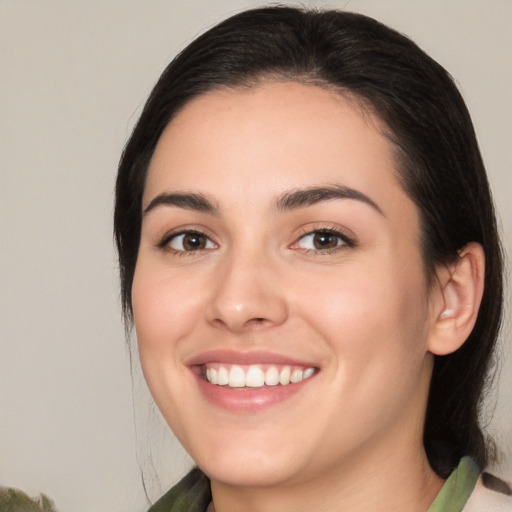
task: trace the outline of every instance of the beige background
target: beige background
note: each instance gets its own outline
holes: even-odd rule
[[[117,277],[111,225],[113,184],[119,154],[149,90],[170,58],[204,28],[246,6],[256,6],[262,2],[235,0],[102,1],[0,0],[0,76],[1,221],[0,474],[0,482],[34,493],[47,492],[63,512],[134,512],[146,509],[137,457],[151,478],[146,451],[152,448],[156,467],[160,465],[164,488],[184,472],[189,462],[173,442],[161,439],[163,428],[153,419],[149,430],[145,425],[153,415],[136,370],[134,378],[137,414],[133,416],[130,372],[119,309]],[[499,209],[508,253],[512,252],[512,153],[511,148],[512,90],[512,2],[508,0],[430,0],[349,0],[336,2],[302,2],[307,5],[335,6],[370,14],[411,36],[456,77],[472,113]],[[496,435],[508,459],[499,471],[512,481],[512,364],[510,356],[501,373],[498,399],[489,401],[496,414],[488,429]],[[160,492],[157,482],[148,489],[153,496]],[[511,339],[508,319],[503,339]],[[146,440],[148,430],[156,432],[152,442]]]

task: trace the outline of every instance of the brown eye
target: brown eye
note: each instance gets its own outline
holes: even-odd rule
[[[295,247],[300,249],[304,249],[309,251],[324,252],[322,251],[328,252],[344,246],[353,246],[354,242],[343,233],[333,230],[321,230],[308,233],[304,235],[296,242]]]
[[[211,240],[205,235],[201,233],[191,232],[176,234],[169,240],[168,244],[170,248],[176,251],[197,251],[207,249],[213,249],[215,246]]]
[[[320,250],[324,249],[328,249],[337,247],[340,243],[340,237],[336,235],[329,233],[323,233],[321,232],[313,234],[313,239],[312,241],[315,249]]]

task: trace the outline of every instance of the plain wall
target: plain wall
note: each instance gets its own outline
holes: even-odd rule
[[[264,2],[223,0],[154,1],[0,0],[1,203],[0,362],[0,484],[22,488],[30,494],[47,493],[63,512],[137,512],[147,508],[137,458],[145,466],[145,412],[133,413],[130,367],[119,307],[117,273],[111,226],[114,179],[119,155],[145,99],[161,71],[178,50],[207,27],[242,8]],[[426,2],[407,0],[355,0],[334,2],[302,2],[306,5],[339,7],[370,14],[409,35],[454,75],[471,110],[499,210],[507,252],[512,253],[512,153],[511,148],[512,90],[512,2],[508,0],[433,0]],[[496,411],[489,428],[506,454],[506,462],[496,471],[512,481],[512,362],[509,356],[499,379],[499,395],[488,402]],[[190,461],[171,440],[167,451],[155,455],[162,467],[163,489],[183,473]],[[134,379],[137,407],[152,409],[145,404],[138,373]],[[509,319],[502,338],[510,343]]]

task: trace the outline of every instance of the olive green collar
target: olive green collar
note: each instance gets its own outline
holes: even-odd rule
[[[429,508],[427,512],[461,512],[466,504],[478,480],[480,470],[471,457],[463,457],[458,466],[450,475],[437,497]]]
[[[210,480],[196,467],[169,491],[165,494],[150,508],[148,512],[205,512],[211,500]]]

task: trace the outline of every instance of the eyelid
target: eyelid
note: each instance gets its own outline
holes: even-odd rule
[[[337,225],[331,224],[322,223],[314,225],[309,225],[302,227],[297,235],[296,234],[295,240],[290,246],[291,249],[302,251],[306,253],[324,254],[328,254],[349,248],[357,245],[356,239],[353,234],[347,234],[348,230]],[[319,249],[305,249],[298,247],[298,243],[307,236],[317,233],[322,233],[331,234],[340,238],[343,242],[343,243],[333,248]]]
[[[160,249],[175,254],[184,255],[182,254],[192,255],[195,253],[200,253],[206,251],[210,251],[219,246],[210,230],[202,226],[180,226],[178,227],[166,232],[163,236],[159,237],[155,245]],[[216,247],[212,248],[197,249],[197,251],[188,251],[175,249],[169,247],[169,244],[173,238],[187,234],[197,234],[205,237]]]

